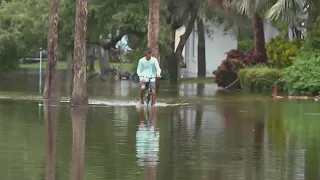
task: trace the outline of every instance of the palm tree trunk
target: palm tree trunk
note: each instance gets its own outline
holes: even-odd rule
[[[159,43],[160,21],[160,0],[150,0],[149,12],[148,29],[148,46],[152,48],[153,51],[152,52],[154,57],[158,59],[159,65],[160,65]],[[159,92],[160,84],[159,80],[157,78],[156,83],[156,90],[157,94]]]
[[[267,62],[267,57],[265,45],[264,27],[264,23],[262,18],[258,12],[255,12],[253,18],[254,37],[255,49],[255,53],[259,55],[259,61],[263,63]]]
[[[86,78],[86,49],[87,27],[88,4],[88,0],[77,0],[76,6],[75,27],[74,51],[74,80],[73,78],[74,83],[72,95],[71,100],[71,104],[72,106],[76,106],[87,105],[88,103],[87,89]]]
[[[150,0],[149,12],[148,29],[148,46],[152,48],[153,50],[153,54],[151,54],[159,60],[159,40],[160,22],[160,0]]]
[[[198,73],[197,71],[198,77],[205,77],[206,75],[206,64],[205,47],[205,33],[204,24],[202,18],[197,17],[197,23],[198,41]]]
[[[45,99],[55,99],[55,100],[60,98],[60,92],[59,75],[57,67],[56,68],[58,57],[58,35],[59,5],[59,0],[50,0],[50,25],[47,39],[48,47],[47,52],[48,50],[48,62],[46,72],[45,85],[43,97]]]

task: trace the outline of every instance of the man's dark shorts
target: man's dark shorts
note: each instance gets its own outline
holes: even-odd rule
[[[141,89],[145,89],[146,89],[147,83],[141,82],[140,83]],[[150,82],[150,85],[151,89],[155,89],[156,87],[156,83],[154,82]],[[144,85],[144,88],[143,87]]]

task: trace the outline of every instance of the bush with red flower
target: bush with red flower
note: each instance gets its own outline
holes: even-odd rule
[[[239,70],[248,66],[252,66],[263,63],[262,58],[257,54],[253,51],[252,51],[245,53],[242,51],[233,49],[226,53],[227,56],[226,59],[222,61],[220,66],[213,73],[215,77],[215,81],[219,87],[226,87],[233,83],[232,87],[229,88],[238,89],[240,89],[240,82],[234,83],[237,79],[238,79],[238,72]]]

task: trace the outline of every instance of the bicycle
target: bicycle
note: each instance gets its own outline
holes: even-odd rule
[[[155,77],[150,77],[146,78],[149,80],[146,82],[145,83],[146,89],[145,96],[147,105],[149,105],[150,102],[152,102],[152,90],[150,84],[151,83],[150,80],[154,78],[157,78]],[[141,77],[143,76],[138,76]]]

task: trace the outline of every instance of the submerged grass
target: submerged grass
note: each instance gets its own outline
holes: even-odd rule
[[[193,83],[206,84],[210,84],[215,83],[215,81],[213,77],[201,77],[197,78],[183,78],[181,79],[181,83]]]
[[[134,64],[132,63],[122,63],[120,66],[120,63],[111,63],[111,66],[117,68],[121,66],[121,69],[124,71],[132,72],[133,70]],[[20,64],[20,68],[24,68],[37,69],[39,68],[40,63],[33,63],[31,64]],[[57,66],[58,69],[67,69],[67,62],[63,61],[58,61]],[[95,61],[94,66],[96,70],[98,70],[100,69],[99,62],[97,61]],[[47,61],[43,61],[45,62],[42,62],[42,67],[45,68],[46,68],[47,64]]]

